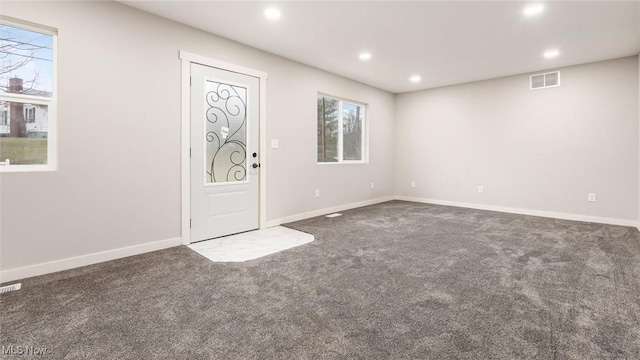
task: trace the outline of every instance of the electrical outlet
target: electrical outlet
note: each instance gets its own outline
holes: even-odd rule
[[[588,202],[596,202],[596,194],[594,193],[589,193],[588,196]]]
[[[479,192],[477,193],[483,194],[484,192],[484,187],[482,186],[478,186],[477,191]]]
[[[413,180],[410,184],[411,188],[415,188],[416,186],[415,180],[414,182]]]
[[[317,189],[315,191],[315,197],[318,198],[320,197],[320,191],[321,190]]]
[[[372,190],[374,190],[375,185],[374,184],[372,181],[370,188]]]

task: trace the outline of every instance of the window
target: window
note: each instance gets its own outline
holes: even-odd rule
[[[317,98],[317,159],[318,163],[363,163],[367,161],[366,153],[365,120],[365,105],[350,101],[334,98],[319,94]]]
[[[29,123],[35,122],[35,106],[31,105],[30,107],[25,106],[24,111],[25,120],[28,124]]]
[[[49,29],[36,27],[2,19],[0,25],[0,171],[32,171],[56,169],[56,111],[55,76],[56,32]]]

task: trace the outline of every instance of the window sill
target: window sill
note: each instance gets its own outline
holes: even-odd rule
[[[39,172],[52,172],[57,171],[57,167],[54,165],[10,165],[8,166],[0,166],[0,173],[18,173]]]

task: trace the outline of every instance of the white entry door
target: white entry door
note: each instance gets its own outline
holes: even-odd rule
[[[259,173],[258,134],[259,78],[191,63],[191,183],[190,187],[191,213],[191,242],[200,241],[256,229],[258,228],[258,199]]]

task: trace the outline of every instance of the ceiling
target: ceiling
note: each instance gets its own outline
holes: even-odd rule
[[[129,6],[324,70],[395,93],[399,93],[536,71],[633,55],[640,53],[640,7],[638,1],[572,1],[568,2],[546,1],[544,11],[538,17],[524,17],[523,9],[530,2],[508,1],[432,1],[428,2],[372,1],[343,2],[335,1],[318,2],[170,1],[121,1]],[[264,9],[274,6],[281,11],[281,18],[273,22],[264,17]],[[555,59],[545,59],[542,54],[548,49],[556,49],[561,53]],[[358,56],[363,51],[371,52],[372,58],[363,62]],[[416,84],[409,81],[411,75],[420,75],[422,80]]]

